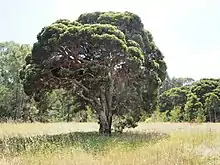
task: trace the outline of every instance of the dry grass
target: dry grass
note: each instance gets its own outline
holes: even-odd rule
[[[52,151],[48,149],[38,152],[24,152],[12,157],[9,155],[3,155],[0,161],[0,165],[220,165],[220,158],[218,157],[220,154],[220,124],[191,124],[183,123],[185,124],[167,123],[150,123],[148,124],[140,123],[139,127],[131,131],[144,132],[146,134],[133,133],[107,138],[100,138],[96,135],[89,134],[88,139],[86,133],[81,137],[81,141],[78,146],[58,147]],[[0,137],[13,136],[18,134],[23,135],[50,134],[55,134],[77,131],[93,131],[98,129],[97,124],[93,123],[88,124],[72,123],[65,124],[59,123],[54,124],[24,124],[18,125],[6,124],[0,125]],[[157,134],[153,131],[159,131],[168,133],[170,137],[165,137],[161,134],[159,139]],[[108,149],[104,152],[100,151],[106,149],[106,145]],[[6,132],[2,131],[1,127],[5,129]],[[23,132],[17,129],[22,128]],[[14,128],[10,130],[6,130],[7,129]]]
[[[2,139],[6,137],[23,136],[27,136],[46,135],[53,135],[65,133],[76,132],[85,132],[96,131],[98,130],[98,126],[97,123],[23,123],[19,124],[11,123],[1,123],[0,126],[0,139]]]
[[[3,139],[4,137],[25,136],[47,135],[52,135],[64,133],[77,132],[90,132],[97,131],[99,127],[97,123],[77,123],[71,122],[73,123],[24,123],[20,124],[8,123],[0,123],[0,139]],[[187,131],[189,132],[197,130],[202,131],[213,131],[220,132],[220,123],[209,123],[199,124],[177,123],[139,123],[139,126],[134,129],[129,129],[129,131],[139,131],[143,132],[151,130],[168,133],[175,131]]]

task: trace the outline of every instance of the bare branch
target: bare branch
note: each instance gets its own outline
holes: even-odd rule
[[[72,83],[73,83],[80,87],[84,90],[85,90],[85,92],[89,93],[89,89],[83,85],[83,84],[78,81],[74,79],[73,79],[69,80],[70,81],[72,81]],[[68,80],[68,79],[59,77],[59,78],[52,75],[53,78],[60,80],[68,81]]]
[[[94,105],[94,101],[93,103],[92,99],[89,98],[82,94],[82,91],[76,94],[85,100],[89,102],[93,105]]]
[[[89,93],[89,89],[83,85],[83,84],[78,81],[74,79],[72,81],[77,85],[82,88],[88,93]]]

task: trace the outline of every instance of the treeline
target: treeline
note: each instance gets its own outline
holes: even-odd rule
[[[0,119],[1,122],[6,122],[10,120],[18,121],[31,122],[37,121],[40,122],[50,122],[67,121],[65,122],[77,121],[84,122],[97,120],[97,116],[93,113],[92,109],[85,105],[84,102],[75,97],[71,91],[67,91],[63,89],[56,89],[48,93],[37,102],[33,98],[29,98],[24,92],[22,83],[19,76],[19,72],[25,63],[25,56],[31,52],[31,47],[28,45],[23,45],[12,42],[4,42],[0,44]],[[171,78],[167,77],[159,91],[158,106],[150,118],[153,120],[180,122],[218,122],[220,119],[220,79],[202,79],[198,81],[195,81],[191,78]],[[146,114],[146,119],[150,114]]]
[[[205,79],[205,78],[195,82],[191,81],[178,87],[172,88],[163,92],[159,97],[159,106],[158,110],[154,113],[153,117],[155,117],[160,120],[164,121],[181,122],[216,122],[220,121],[220,79]]]

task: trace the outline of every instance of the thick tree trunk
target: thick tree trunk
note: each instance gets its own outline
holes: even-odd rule
[[[99,130],[100,134],[105,135],[111,135],[112,117],[112,101],[114,86],[114,81],[113,77],[114,73],[114,68],[112,68],[108,74],[109,80],[109,84],[103,88],[105,89],[101,88],[100,95],[100,101],[102,109],[99,114],[99,120],[100,128]]]
[[[99,131],[101,135],[111,135],[112,116],[112,110],[111,106],[112,100],[112,92],[109,90],[113,90],[111,88],[108,90],[101,88],[100,93],[100,102],[99,117],[99,121],[100,127]]]
[[[110,113],[109,115],[111,116],[107,116],[104,112],[105,111],[101,111],[100,115],[99,116],[99,126],[100,124],[99,132],[100,134],[106,136],[110,136],[111,134],[112,119],[112,115]]]

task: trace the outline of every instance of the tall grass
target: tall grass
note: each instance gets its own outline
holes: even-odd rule
[[[110,137],[104,137],[100,136],[95,132],[78,132],[72,133],[47,135],[19,137],[10,136],[6,136],[2,140],[5,149],[8,149],[8,152],[1,152],[0,165],[82,165],[210,165],[216,165],[220,164],[220,158],[218,157],[220,154],[220,132],[210,129],[205,129],[201,130],[191,126],[185,130],[180,131],[172,131],[166,133],[159,133],[156,131],[146,131],[150,124],[143,124],[135,130],[138,132],[127,132],[121,135],[118,134],[114,134]],[[165,130],[170,125],[161,123],[161,129]],[[154,128],[152,124],[149,129],[158,129],[157,123]],[[175,124],[172,125],[173,130],[176,125],[177,130],[179,129],[179,124]]]
[[[147,142],[152,142],[156,141],[161,138],[165,137],[165,134],[158,133],[154,132],[134,134],[136,133],[113,134],[111,137],[100,136],[97,132],[87,132],[89,133],[81,132],[76,132],[74,133],[63,134],[55,135],[44,135],[25,137],[9,137],[5,138],[0,141],[1,147],[1,154],[4,155],[8,154],[9,155],[13,155],[19,153],[30,152],[34,153],[39,152],[43,152],[46,150],[53,151],[57,149],[71,147],[75,149],[81,150],[85,152],[95,153],[99,153],[104,152],[110,148],[120,145],[127,148],[133,149]]]
[[[77,123],[71,122],[73,123],[17,123],[19,124],[13,123],[0,123],[0,139],[7,137],[24,136],[22,137],[30,136],[47,135],[64,134],[72,132],[84,132],[97,131],[98,129],[98,124],[96,123]]]

